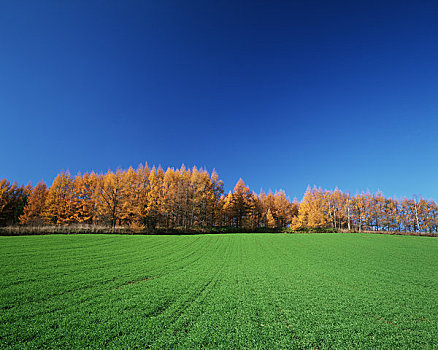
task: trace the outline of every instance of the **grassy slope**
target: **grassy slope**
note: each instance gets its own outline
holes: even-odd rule
[[[194,347],[229,348],[277,348],[378,347],[431,348],[438,335],[438,310],[437,303],[438,279],[438,240],[434,238],[357,234],[291,235],[277,234],[237,234],[231,235],[160,236],[79,235],[71,236],[0,237],[0,348],[33,346],[47,348],[121,347],[182,348]]]

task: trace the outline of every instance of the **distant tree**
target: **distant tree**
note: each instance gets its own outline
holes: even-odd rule
[[[266,217],[267,225],[268,228],[272,228],[276,227],[276,220],[274,218],[270,209],[268,209]]]
[[[136,171],[135,179],[135,183],[131,192],[131,197],[129,198],[130,208],[132,214],[133,222],[130,224],[136,226],[140,229],[143,229],[147,223],[147,210],[149,198],[150,187],[149,180],[150,170],[147,164],[144,166],[140,165]]]
[[[224,193],[224,185],[223,181],[219,179],[218,173],[213,169],[211,176],[211,180],[214,197],[213,203],[211,203],[212,207],[211,218],[210,222],[212,226],[221,226],[222,218],[223,202],[222,197]]]
[[[292,226],[293,228],[297,228],[305,226],[311,228],[317,228],[324,227],[327,223],[327,218],[325,214],[326,210],[326,204],[324,200],[324,196],[323,191],[319,188],[314,187],[312,190],[308,187],[302,201],[299,206],[298,217],[293,221]]]
[[[274,194],[274,215],[276,222],[276,227],[284,227],[288,226],[291,222],[292,218],[296,215],[295,208],[287,197],[285,192],[282,189]]]
[[[250,197],[249,205],[248,218],[247,223],[248,221],[248,227],[252,229],[259,227],[261,227],[263,223],[264,213],[264,208],[261,200],[257,195],[255,192],[251,192]]]
[[[125,187],[123,182],[122,171],[117,169],[116,174],[109,170],[104,176],[100,176],[96,187],[96,202],[97,214],[101,222],[109,224],[113,229],[122,217],[122,207],[125,197]]]
[[[226,210],[229,212],[229,215],[232,219],[232,223],[235,227],[240,228],[248,226],[248,220],[247,222],[250,207],[251,205],[251,194],[248,187],[247,187],[242,179],[239,179],[231,195],[228,199],[227,206]]]
[[[78,202],[74,195],[74,181],[70,173],[64,171],[59,174],[55,178],[52,185],[49,190],[47,195],[46,202],[42,215],[46,223],[57,225],[67,225],[75,222],[75,218],[78,208]]]
[[[80,223],[92,224],[95,220],[97,208],[96,198],[95,194],[97,190],[99,183],[99,177],[93,172],[89,174],[87,172],[83,175],[78,174],[75,178],[74,181],[73,193],[76,204],[76,210],[74,214],[74,218],[75,222]]]
[[[154,166],[150,172],[149,179],[149,184],[150,188],[149,195],[147,210],[148,226],[151,228],[156,228],[161,222],[163,215],[164,191],[163,185],[164,179],[164,171],[160,166],[157,170]]]
[[[26,205],[24,207],[23,214],[19,218],[20,223],[23,224],[42,225],[44,221],[43,218],[43,213],[45,209],[45,205],[48,192],[47,185],[43,182],[39,182],[31,191],[28,197]]]
[[[0,226],[9,225],[17,223],[19,217],[22,213],[30,190],[30,185],[24,186],[19,186],[15,183],[10,183],[6,178],[0,179]]]

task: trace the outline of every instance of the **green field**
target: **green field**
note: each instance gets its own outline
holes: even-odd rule
[[[17,237],[0,237],[0,348],[154,348],[255,348],[264,349],[287,348],[435,348],[438,342],[438,238],[360,234],[230,234],[225,235],[159,236],[84,235],[64,235]]]

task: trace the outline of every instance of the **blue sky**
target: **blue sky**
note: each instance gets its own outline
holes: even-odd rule
[[[307,186],[315,184],[324,188],[338,187],[345,191],[382,190],[386,195],[409,196],[415,193],[438,200],[438,139],[438,6],[435,2],[327,1],[117,1],[3,1],[0,6],[0,146],[3,151],[0,163],[0,176],[23,183],[45,180],[49,183],[61,169],[68,169],[73,173],[93,170],[99,172],[146,162],[164,166],[195,165],[217,170],[229,190],[241,176],[254,191],[284,189],[290,197],[301,198]]]

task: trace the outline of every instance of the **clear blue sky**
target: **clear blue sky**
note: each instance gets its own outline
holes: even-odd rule
[[[229,190],[241,176],[254,191],[284,188],[290,197],[301,198],[307,186],[315,184],[324,188],[340,187],[344,191],[381,190],[387,195],[410,196],[415,193],[438,200],[438,3],[434,1],[170,1],[88,1],[1,1],[0,6],[0,176],[22,183],[46,180],[49,184],[61,169],[68,169],[73,173],[93,170],[99,172],[146,162],[163,166],[198,165],[211,170],[215,167]]]

